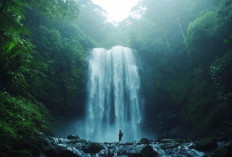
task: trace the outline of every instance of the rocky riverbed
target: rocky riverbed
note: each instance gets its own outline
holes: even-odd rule
[[[92,142],[81,139],[76,135],[71,135],[66,138],[51,138],[47,139],[48,146],[44,153],[41,157],[79,157],[77,156],[86,157],[146,157],[200,157],[211,156],[220,157],[224,156],[229,157],[231,154],[232,147],[231,142],[223,140],[217,140],[210,141],[212,140],[206,140],[194,142],[188,140],[178,139],[162,139],[154,141],[149,140],[145,138],[141,139],[140,142],[122,143],[114,142],[116,143],[100,143]]]

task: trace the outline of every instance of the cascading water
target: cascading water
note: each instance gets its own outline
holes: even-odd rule
[[[85,130],[86,138],[92,141],[107,142],[118,141],[118,133],[120,129],[124,133],[123,137],[123,141],[134,141],[139,139],[140,133],[140,126],[141,118],[139,94],[140,84],[140,80],[137,67],[135,62],[135,58],[132,50],[129,48],[119,46],[115,46],[110,50],[106,50],[101,48],[97,48],[93,49],[92,54],[89,60],[89,70],[88,93],[88,99],[85,123]]]

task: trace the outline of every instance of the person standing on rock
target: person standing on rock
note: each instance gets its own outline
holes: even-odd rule
[[[121,130],[119,130],[119,143],[122,142],[122,138],[123,134]]]

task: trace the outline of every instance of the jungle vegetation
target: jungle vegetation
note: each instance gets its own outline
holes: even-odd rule
[[[87,75],[87,58],[92,48],[97,47],[109,48],[115,45],[122,45],[135,49],[140,63],[141,85],[141,94],[144,98],[144,112],[146,116],[143,120],[143,126],[148,133],[155,133],[161,137],[176,137],[199,138],[208,136],[213,137],[217,136],[231,138],[232,126],[232,15],[232,0],[167,0],[143,0],[132,10],[139,12],[142,6],[146,8],[141,18],[129,17],[116,26],[106,22],[103,9],[95,5],[89,0],[1,0],[0,5],[0,133],[1,145],[15,149],[22,149],[18,145],[24,146],[23,144],[38,140],[36,137],[38,133],[42,132],[49,135],[54,134],[53,130],[60,121],[66,122],[71,118],[84,117]]]

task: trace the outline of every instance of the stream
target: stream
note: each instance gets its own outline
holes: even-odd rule
[[[190,141],[180,140],[168,139],[164,139],[153,142],[145,143],[138,142],[124,143],[120,143],[116,142],[112,143],[96,143],[88,141],[83,140],[78,138],[69,139],[63,138],[53,138],[53,140],[49,143],[55,147],[61,147],[70,151],[77,155],[84,157],[124,157],[128,156],[133,157],[141,157],[147,154],[151,156],[164,157],[203,157],[204,153],[196,150],[195,148],[194,150],[194,143]]]

